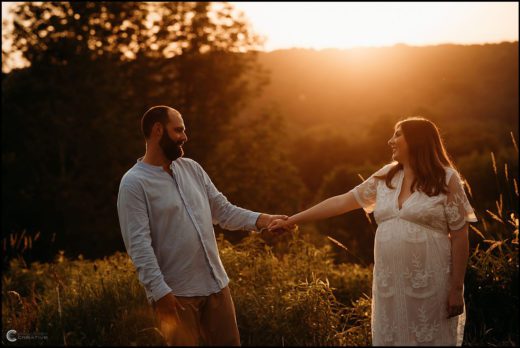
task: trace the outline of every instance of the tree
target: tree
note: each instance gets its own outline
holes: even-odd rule
[[[349,250],[349,254],[338,258],[342,261],[358,263],[361,262],[365,264],[373,263],[373,249],[375,232],[376,226],[373,217],[367,218],[367,215],[361,208],[343,215],[319,221],[317,225],[318,230],[324,235],[329,236],[337,240],[346,246]],[[362,182],[359,175],[366,179],[379,168],[361,166],[357,167],[339,165],[325,177],[322,185],[316,195],[315,202],[319,202],[333,196],[348,192]]]
[[[306,193],[305,188],[297,173],[296,168],[288,161],[286,128],[282,118],[273,108],[268,108],[258,115],[239,120],[230,125],[232,129],[229,133],[234,135],[221,141],[208,165],[208,172],[214,183],[226,196],[233,204],[253,210],[266,213],[291,215],[300,210],[303,198]]]
[[[367,157],[363,152],[359,146],[337,130],[327,126],[311,128],[299,134],[294,135],[290,148],[290,157],[292,162],[298,170],[300,176],[308,188],[309,192],[316,192],[322,184],[324,177],[340,164],[344,164],[357,165],[364,162]]]
[[[223,135],[224,127],[235,117],[240,106],[253,96],[265,81],[255,61],[254,49],[260,42],[243,18],[234,14],[229,3],[217,7],[210,3],[76,2],[21,3],[14,10],[13,49],[5,54],[9,55],[18,50],[30,63],[30,67],[3,76],[2,138],[3,203],[10,208],[2,211],[3,231],[12,231],[28,227],[46,234],[57,232],[58,246],[74,254],[81,252],[86,256],[97,257],[122,248],[116,209],[118,186],[122,175],[145,150],[139,128],[140,117],[147,108],[155,104],[168,104],[180,110],[189,128],[191,141],[187,147],[188,155],[204,164]]]

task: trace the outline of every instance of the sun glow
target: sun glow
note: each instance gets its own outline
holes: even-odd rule
[[[518,41],[519,13],[519,2],[230,2],[238,11],[242,11],[251,25],[253,31],[265,39],[263,49],[267,51],[293,47],[318,49],[390,46],[401,44],[417,46],[444,44],[473,44],[496,43],[504,41]],[[12,15],[9,11],[17,2],[2,2],[2,48],[8,50],[12,43],[9,33],[12,27]],[[15,52],[6,58],[6,64],[2,64],[2,69],[8,71],[12,67],[20,67],[28,64],[22,58],[20,52]],[[215,2],[214,7],[222,6],[222,2]]]
[[[235,7],[243,11],[252,24],[254,30],[266,37],[266,50],[294,47],[300,47],[320,49],[327,48],[348,48],[362,46],[387,46],[401,43],[420,46],[445,43],[468,44],[508,41],[518,41],[518,2],[423,2],[419,3],[409,2],[303,2],[299,3],[275,2],[236,2]]]

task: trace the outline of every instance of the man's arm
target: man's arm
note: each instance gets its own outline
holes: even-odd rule
[[[286,219],[288,216],[280,215],[272,215],[255,212],[233,205],[227,199],[215,186],[207,174],[200,165],[198,166],[202,173],[204,183],[208,197],[212,216],[214,224],[219,224],[222,228],[230,230],[260,230],[266,228],[270,223],[276,219]]]
[[[127,252],[132,260],[137,270],[140,283],[152,294],[154,302],[171,292],[171,288],[165,283],[163,275],[160,269],[153,249],[151,245],[151,239],[148,214],[144,194],[141,188],[135,184],[121,184],[119,191],[117,205],[120,225],[123,239]]]

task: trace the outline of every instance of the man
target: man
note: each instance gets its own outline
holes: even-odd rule
[[[183,144],[187,141],[186,130],[181,114],[174,109],[166,106],[154,106],[142,116],[141,126],[146,143],[146,153],[123,177],[120,184],[117,205],[120,224],[125,246],[137,270],[140,282],[144,286],[148,300],[153,306],[161,330],[168,345],[197,345],[202,342],[211,345],[241,345],[237,326],[234,306],[228,286],[229,280],[218,255],[213,223],[230,230],[255,230],[267,228],[271,221],[288,216],[261,214],[234,206],[215,187],[207,174],[199,164],[191,159],[183,158]]]

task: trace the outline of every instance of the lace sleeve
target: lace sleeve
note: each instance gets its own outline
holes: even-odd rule
[[[458,173],[454,172],[449,180],[448,187],[449,192],[448,192],[444,207],[445,213],[447,220],[448,226],[451,231],[455,231],[461,229],[466,222],[476,222],[477,219],[473,209],[469,202],[464,189],[462,181]]]
[[[382,168],[373,174],[366,180],[354,188],[353,187],[352,191],[356,200],[367,213],[374,212],[377,195],[377,187],[378,181],[375,177],[387,172],[392,165],[387,165]]]

